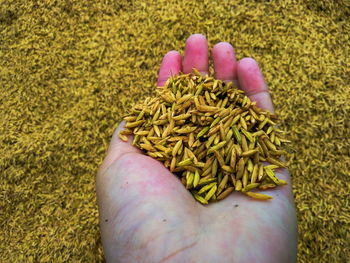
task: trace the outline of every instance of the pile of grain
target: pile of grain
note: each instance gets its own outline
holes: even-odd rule
[[[282,137],[283,131],[276,128],[275,115],[261,109],[245,95],[243,91],[234,87],[232,82],[226,83],[207,76],[203,76],[194,68],[194,74],[185,74],[170,78],[163,87],[159,87],[155,97],[149,97],[141,104],[136,105],[128,116],[123,118],[126,122],[125,129],[120,132],[118,137],[127,142],[127,135],[135,135],[132,144],[145,151],[146,154],[163,162],[165,166],[180,177],[182,182],[199,202],[206,204],[210,201],[218,201],[223,199],[235,190],[257,199],[270,199],[271,196],[250,191],[256,188],[264,190],[287,184],[285,181],[276,177],[274,169],[286,167],[286,164],[279,160],[280,156],[285,153],[280,147],[282,143],[288,141]],[[270,165],[262,165],[267,161]]]

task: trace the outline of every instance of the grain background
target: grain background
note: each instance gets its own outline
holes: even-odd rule
[[[95,173],[101,162],[113,131],[121,117],[132,104],[153,92],[158,66],[163,55],[172,48],[182,52],[187,37],[194,32],[206,34],[211,48],[217,41],[227,41],[233,44],[238,58],[251,55],[261,66],[271,92],[277,112],[283,120],[282,126],[290,131],[293,185],[299,222],[299,262],[346,262],[350,253],[349,215],[350,169],[349,113],[350,89],[350,4],[349,0],[211,1],[176,0],[120,1],[63,1],[0,0],[0,253],[1,262],[102,262],[103,258],[99,234],[95,189]]]

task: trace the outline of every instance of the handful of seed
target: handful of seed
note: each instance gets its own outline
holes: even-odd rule
[[[263,190],[286,184],[286,182],[276,177],[274,169],[287,166],[279,157],[286,152],[281,149],[281,144],[289,141],[282,137],[283,131],[276,128],[276,116],[268,111],[260,109],[240,89],[233,87],[233,83],[225,83],[208,76],[201,76],[198,71],[194,69],[193,74],[185,74],[169,78],[164,87],[158,87],[156,97],[148,98],[141,104],[136,105],[131,112],[124,118],[126,122],[125,129],[120,132],[119,136],[122,140],[127,141],[127,135],[135,135],[132,144],[141,149],[148,155],[164,163],[165,167],[178,176],[185,187],[190,190],[196,200],[203,204],[224,199],[233,191],[239,191],[253,198],[260,199],[269,199],[273,197],[250,191],[255,188]],[[264,165],[265,160],[270,165]]]

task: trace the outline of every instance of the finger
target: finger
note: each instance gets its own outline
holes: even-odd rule
[[[126,122],[122,121],[117,128],[113,134],[109,147],[107,151],[107,154],[102,164],[99,169],[99,173],[103,173],[109,166],[123,155],[127,154],[128,153],[141,153],[141,151],[135,147],[132,146],[132,136],[128,136],[128,141],[126,142],[122,141],[118,136],[120,131],[124,129],[125,123]]]
[[[200,72],[205,75],[206,74],[208,74],[208,45],[207,40],[204,35],[198,34],[193,34],[188,38],[186,42],[184,58],[183,65],[184,74],[191,73],[193,68],[195,68]]]
[[[252,101],[256,101],[258,106],[269,111],[274,112],[274,110],[270,95],[269,93],[261,71],[257,63],[254,59],[250,58],[244,58],[238,62],[237,72],[238,80],[240,87],[244,90],[246,94]]]
[[[174,75],[178,75],[181,70],[181,56],[179,52],[175,51],[169,51],[164,57],[161,64],[160,69],[158,76],[158,86],[163,86],[168,78]]]
[[[226,42],[220,42],[213,47],[212,52],[213,61],[214,65],[215,77],[217,79],[223,80],[225,82],[231,82],[237,79],[237,63],[235,53],[233,48],[232,45]]]

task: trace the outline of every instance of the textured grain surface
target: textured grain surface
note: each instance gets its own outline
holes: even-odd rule
[[[186,38],[193,33],[204,33],[212,46],[219,41],[229,41],[234,45],[238,58],[252,55],[260,64],[270,88],[277,112],[284,121],[283,128],[290,130],[293,149],[291,171],[299,221],[299,262],[346,262],[350,247],[349,240],[350,144],[349,140],[350,62],[349,34],[350,30],[350,5],[348,0],[330,1],[326,0],[282,1],[197,1],[177,0],[145,1],[65,1],[4,1],[0,2],[0,175],[0,256],[3,262],[87,262],[102,261],[95,195],[95,175],[116,124],[127,109],[136,101],[152,93],[161,57],[169,50],[176,49],[182,52]]]

